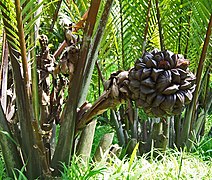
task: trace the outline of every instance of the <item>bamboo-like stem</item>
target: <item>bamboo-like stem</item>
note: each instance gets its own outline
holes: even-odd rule
[[[180,147],[180,143],[181,135],[180,137],[181,123],[181,115],[176,115],[174,118],[175,122],[174,124],[175,128],[174,126],[175,132],[175,139],[174,143],[175,143],[178,149]]]
[[[67,103],[63,122],[60,128],[59,136],[58,137],[58,141],[55,150],[51,164],[51,168],[52,166],[55,170],[54,174],[56,175],[59,173],[58,169],[62,170],[62,167],[60,166],[60,162],[64,162],[67,165],[71,164],[70,163],[72,148],[74,139],[75,127],[75,120],[77,116],[76,111],[77,113],[77,99],[70,95],[76,93],[75,89],[71,88],[74,90],[70,90],[70,91]],[[77,84],[77,80],[76,76],[75,76],[72,81],[73,81],[72,84],[73,87],[73,84]]]
[[[42,170],[44,174],[44,176],[47,176],[51,174],[48,161],[47,158],[47,149],[45,149],[43,142],[42,136],[38,122],[39,121],[34,121],[32,122],[33,128],[33,129],[36,133],[35,132],[36,144],[34,147],[38,152],[38,153],[40,156],[40,157],[42,164]]]
[[[163,51],[165,48],[164,42],[163,31],[161,23],[160,11],[159,4],[158,0],[156,0],[156,4],[157,16],[158,26],[159,30],[160,42],[161,51]]]
[[[1,103],[4,113],[6,113],[7,99],[7,90],[8,74],[8,56],[9,52],[8,47],[6,40],[6,34],[7,33],[3,32],[3,43],[2,47],[3,45],[2,54],[2,58],[1,63],[2,61],[0,75],[1,82],[0,80],[1,94]]]
[[[52,32],[54,27],[54,25],[57,19],[58,15],[62,2],[62,0],[58,0],[60,1],[58,2],[56,10],[53,16],[53,20],[51,25],[50,28],[50,32]]]
[[[111,108],[110,117],[111,121],[114,123],[116,132],[117,134],[118,141],[120,146],[125,146],[126,144],[125,135],[124,137],[124,132],[120,119],[119,120],[114,109],[113,111]]]
[[[179,25],[179,30],[178,43],[178,54],[181,54],[181,45],[182,31],[182,18],[180,15],[179,22],[180,20]],[[180,14],[182,14],[182,7],[180,10]],[[180,5],[182,5],[182,0],[180,0]]]
[[[34,114],[36,120],[39,121],[39,108],[40,110],[39,102],[38,85],[37,67],[36,55],[35,48],[33,48],[30,52],[30,56],[32,60],[31,70],[32,80],[32,102],[33,106]],[[35,41],[36,33],[38,32],[35,32],[31,31],[30,34],[30,43],[34,45],[35,45]],[[33,17],[29,18],[32,20]],[[40,27],[36,27],[37,29]]]
[[[79,61],[77,62],[76,69],[75,73],[71,82],[70,82],[68,98],[64,114],[64,119],[60,129],[59,135],[58,142],[56,146],[52,161],[52,167],[56,169],[54,170],[61,169],[60,164],[60,162],[64,162],[67,166],[71,163],[70,162],[75,131],[75,123],[77,116],[77,109],[79,97],[81,96],[81,90],[83,79],[83,74],[85,67],[86,63],[86,59],[93,31],[96,20],[96,18],[101,0],[96,1],[96,0],[91,1],[91,6],[88,14],[88,18],[86,24],[85,32],[83,40],[82,48],[81,48]],[[54,173],[58,174],[58,171]]]
[[[93,35],[93,32],[96,21],[97,16],[101,1],[102,0],[98,0],[94,1],[94,0],[91,2],[91,6],[89,11],[88,16],[86,23],[85,30],[85,34],[84,34],[82,46],[80,52],[80,62],[82,65],[82,69],[79,69],[79,87],[79,91],[76,97],[78,98],[79,104],[83,103],[79,101],[82,101],[84,97],[81,97],[82,94],[83,96],[83,91],[82,87],[83,87],[85,82],[84,79],[88,74],[86,75],[85,71],[87,71],[86,69],[88,59],[87,59],[90,47],[91,40]]]
[[[183,128],[181,132],[181,140],[180,145],[185,145],[185,143],[189,144],[188,140],[189,136],[189,134],[191,134],[194,129],[193,125],[195,120],[195,116],[199,94],[200,86],[201,82],[201,78],[204,65],[204,61],[206,56],[207,49],[209,42],[211,32],[212,22],[212,15],[211,15],[207,30],[206,37],[204,43],[200,60],[198,67],[196,78],[196,89],[194,93],[194,97],[193,97],[192,101],[188,107],[186,111],[183,125]],[[190,147],[192,146],[190,145],[189,145]]]
[[[54,53],[53,55],[55,59],[59,56],[67,45],[66,41],[64,40],[59,47]]]
[[[122,55],[121,53],[122,57],[122,64],[123,68],[122,66],[123,70],[125,67],[125,61],[124,46],[124,37],[123,22],[123,11],[122,7],[123,9],[122,4],[122,0],[119,1],[120,9],[120,15],[121,29],[121,33],[120,31],[121,35],[121,47]]]
[[[204,104],[204,108],[206,112],[207,113],[210,107],[210,105],[208,108],[208,99],[210,102],[210,99],[208,98],[210,95],[210,89],[212,90],[212,88],[210,88],[210,79],[210,75],[212,70],[210,67],[207,72],[207,75],[206,80],[207,78],[206,83],[206,90],[204,99],[204,103],[202,104]]]
[[[38,89],[38,81],[37,66],[36,53],[34,48],[30,51],[30,55],[32,60],[31,70],[32,80],[32,101],[34,113],[34,118],[36,119],[32,122],[35,138],[35,145],[38,151],[39,156],[40,155],[39,159],[40,158],[42,165],[42,170],[44,174],[43,176],[46,177],[50,175],[51,174],[49,166],[49,160],[47,154],[47,148],[46,150],[43,142],[43,138],[41,134],[40,125],[39,127],[40,108],[40,103]],[[34,45],[35,45],[35,42],[36,32],[31,31],[30,34],[30,43]],[[30,19],[31,19],[34,17],[32,16]],[[36,24],[40,24],[39,22]],[[35,27],[38,28],[40,27]]]
[[[16,13],[17,17],[16,18],[18,26],[19,38],[21,50],[22,63],[23,67],[24,82],[26,90],[28,97],[29,99],[30,95],[30,82],[29,77],[27,55],[26,50],[26,46],[24,32],[22,20],[21,8],[20,4],[20,0],[15,0]]]
[[[98,74],[103,85],[104,87],[104,83],[105,81],[100,68],[98,62],[96,62],[96,66],[97,68]],[[104,88],[105,90],[105,87]]]
[[[77,149],[76,153],[78,156],[82,156],[82,159],[85,160],[83,161],[87,163],[89,162],[89,158],[91,153],[93,140],[95,131],[95,127],[96,127],[97,120],[95,120],[93,121],[86,126],[84,130],[83,130],[78,143],[77,145]]]
[[[35,32],[34,35],[35,33],[34,37],[35,35],[35,40],[38,39],[39,33],[39,31],[41,18],[40,16],[36,21],[34,28]],[[41,5],[35,13],[34,16],[35,17],[40,14],[41,14],[43,9],[43,5],[42,6]],[[38,5],[44,2],[41,2],[44,0],[37,0],[37,3]]]
[[[80,29],[83,28],[84,24],[88,17],[88,14],[90,9],[88,7],[88,10],[87,10],[79,21],[74,27],[74,32],[76,32]]]
[[[148,8],[146,18],[146,23],[144,31],[143,45],[142,49],[142,53],[146,52],[145,51],[146,44],[147,36],[149,25],[150,14],[151,6],[151,0],[149,0],[148,3]]]
[[[34,138],[32,126],[31,122],[32,118],[32,114],[29,100],[27,94],[27,89],[21,73],[20,65],[18,61],[19,57],[19,55],[16,50],[13,44],[17,44],[16,43],[11,32],[7,30],[9,29],[13,30],[13,27],[8,22],[12,21],[11,20],[9,16],[5,13],[2,11],[3,18],[3,22],[5,27],[6,37],[8,41],[8,45],[10,56],[11,63],[13,71],[13,76],[15,88],[16,98],[16,102],[18,111],[17,111],[21,129],[21,134],[22,140],[21,147],[25,163],[28,162],[26,166],[27,171],[27,175],[29,179],[34,179],[41,175],[42,171],[40,162],[39,157],[37,153],[34,148]],[[7,11],[8,11],[12,10],[4,6],[0,0],[0,5]],[[20,1],[19,4],[20,6]]]
[[[110,12],[112,6],[113,0],[107,0],[102,14],[101,17],[101,21],[99,22],[96,34],[94,38],[94,41],[91,43],[90,50],[89,50],[86,62],[86,66],[83,77],[82,90],[83,90],[82,93],[81,97],[79,99],[79,105],[81,105],[86,99],[89,87],[91,80],[92,75],[95,64],[97,60],[99,47],[100,47],[100,43],[105,29]]]
[[[94,160],[98,162],[98,161],[102,161],[101,160],[106,152],[108,150],[109,150],[110,147],[112,143],[114,135],[113,131],[112,133],[108,133],[104,135],[100,141],[99,145],[98,146],[94,156]]]
[[[6,170],[9,177],[13,178],[14,176],[14,169],[21,169],[23,165],[22,162],[20,155],[20,154],[17,149],[17,144],[15,144],[15,142],[11,140],[13,138],[9,128],[7,122],[5,115],[2,108],[1,103],[0,105],[0,145],[2,154],[4,159],[5,165]]]
[[[192,107],[191,111],[192,110],[191,122],[191,126],[192,128],[192,123],[193,125],[196,110],[196,106],[198,99],[199,96],[198,96],[200,88],[202,72],[203,71],[204,63],[207,51],[207,50],[209,43],[211,33],[212,23],[212,16],[211,14],[207,30],[205,39],[201,55],[200,60],[198,66],[196,77],[196,87],[193,98],[192,103]]]
[[[191,14],[189,15],[188,24],[188,29],[186,43],[184,55],[186,59],[187,58],[188,52],[189,43],[190,35],[191,21],[190,23],[191,19]],[[190,9],[189,11],[191,11]]]
[[[23,153],[25,162],[26,161],[28,161],[27,166],[27,175],[29,179],[33,179],[36,178],[42,174],[41,166],[39,157],[37,153],[34,148],[35,141],[34,140],[34,135],[32,126],[31,122],[32,118],[32,114],[30,108],[29,100],[27,99],[27,95],[23,80],[21,74],[21,72],[19,64],[16,56],[14,56],[15,53],[12,48],[9,47],[10,54],[12,67],[13,69],[16,94],[16,100],[18,111],[17,110],[19,120],[20,120],[21,133],[22,137],[22,142],[21,146]],[[35,170],[34,167],[38,167]]]

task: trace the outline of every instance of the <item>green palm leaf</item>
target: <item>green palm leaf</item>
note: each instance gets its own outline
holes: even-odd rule
[[[33,128],[31,123],[34,118],[32,111],[30,98],[31,94],[30,78],[29,71],[30,71],[29,60],[27,59],[27,55],[29,52],[26,47],[27,45],[25,40],[28,38],[31,39],[28,47],[32,47],[35,45],[35,41],[33,40],[33,36],[31,36],[31,32],[34,32],[34,25],[37,19],[40,15],[33,16],[37,10],[42,4],[36,4],[36,0],[25,1],[15,0],[15,7],[12,1],[8,0],[0,2],[0,8],[3,15],[3,20],[9,47],[10,53],[10,58],[13,70],[14,76],[14,81],[16,93],[16,102],[18,109],[18,118],[20,122],[20,126],[22,137],[22,149],[24,153],[24,157],[25,163],[28,159],[29,163],[27,165],[27,172],[29,177],[34,179],[36,177],[41,174],[41,164],[38,158],[34,158],[38,156],[38,153],[34,147],[33,147],[36,143],[34,138],[34,134],[38,133],[38,130],[33,132]],[[19,62],[17,60],[21,57],[22,69],[24,70],[21,70]],[[38,168],[35,172],[34,168],[36,165]],[[14,13],[7,13],[7,11],[12,12]],[[36,69],[36,65],[32,67]],[[23,72],[23,78],[21,72]],[[22,7],[20,6],[22,3]]]

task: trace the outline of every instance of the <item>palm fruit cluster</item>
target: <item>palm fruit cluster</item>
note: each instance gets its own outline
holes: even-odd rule
[[[147,114],[159,117],[175,115],[181,113],[185,105],[189,104],[192,99],[193,93],[195,89],[195,77],[193,73],[188,70],[189,61],[185,59],[179,55],[166,50],[164,51],[153,50],[152,52],[145,52],[142,57],[135,62],[135,66],[130,70],[129,75],[129,82],[128,87],[130,91],[130,98],[135,101],[137,107],[142,107]]]

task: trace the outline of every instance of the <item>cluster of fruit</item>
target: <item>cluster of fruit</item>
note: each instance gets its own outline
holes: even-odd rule
[[[129,80],[128,86],[130,98],[136,102],[136,107],[142,107],[147,113],[157,117],[168,116],[179,114],[187,104],[191,101],[193,93],[195,89],[195,75],[188,70],[189,61],[185,59],[181,56],[173,53],[169,51],[162,51],[153,50],[151,53],[147,52],[143,54],[142,58],[138,59],[135,64],[134,68],[131,69],[128,76]]]

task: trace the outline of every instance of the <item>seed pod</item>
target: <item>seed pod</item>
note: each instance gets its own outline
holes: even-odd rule
[[[173,85],[171,86],[170,86],[163,91],[162,94],[166,95],[170,95],[176,93],[179,89],[179,85]]]
[[[165,52],[164,50],[164,58],[167,59],[165,60],[169,62],[170,66],[170,68],[174,68],[176,66],[176,62],[171,56],[174,54],[171,52],[166,50]]]
[[[143,63],[139,63],[135,65],[135,69],[137,70],[145,67],[146,65],[146,64],[142,62]]]
[[[156,83],[156,88],[160,94],[164,89],[166,89],[171,83],[171,75],[169,73],[165,72],[164,73],[160,75]]]
[[[171,113],[173,109],[173,107],[176,101],[176,94],[172,94],[174,95],[169,95],[165,97],[165,99],[160,105],[161,109],[162,109],[168,113],[166,114],[171,114]]]
[[[143,69],[140,69],[136,71],[134,75],[134,77],[135,79],[140,81],[141,79],[141,75],[143,71]]]
[[[171,71],[172,75],[172,83],[174,83],[179,84],[181,80],[180,75],[180,74],[176,69],[172,69]]]
[[[149,59],[146,63],[146,67],[149,68],[156,68],[157,66],[157,62],[155,60],[151,59]]]
[[[147,95],[146,98],[147,103],[151,105],[154,99],[157,95],[158,94],[154,92],[154,93]],[[140,97],[141,97],[141,96],[140,95]]]
[[[156,91],[152,88],[142,85],[140,85],[140,92],[144,94],[151,94],[155,92]]]
[[[184,91],[185,103],[186,105],[189,104],[192,99],[192,94],[190,90],[186,90],[188,91]]]
[[[141,80],[145,79],[150,76],[152,70],[149,68],[143,68],[143,71],[141,75]]]
[[[161,69],[157,69],[153,68],[152,71],[151,76],[154,82],[156,82],[159,75],[161,74],[163,74],[161,73],[165,71]]]
[[[152,104],[152,107],[157,107],[165,100],[165,96],[161,95],[157,95],[154,100]]]
[[[181,86],[180,84],[180,89],[183,90],[189,89],[192,85],[192,83],[185,80]]]
[[[147,63],[147,61],[152,59],[153,57],[154,56],[150,53],[149,52],[145,52],[143,56],[142,61],[143,63]]]
[[[141,81],[141,84],[151,88],[154,88],[155,84],[155,82],[151,79],[153,78],[148,77],[150,78],[145,79]]]
[[[182,69],[178,68],[177,69],[180,74],[181,80],[183,80],[187,77],[188,73]]]
[[[133,79],[135,80],[132,80],[129,82],[129,86],[136,88],[139,88],[141,83],[137,80]]]
[[[139,97],[140,99],[145,101],[147,97],[147,95],[140,91]]]

